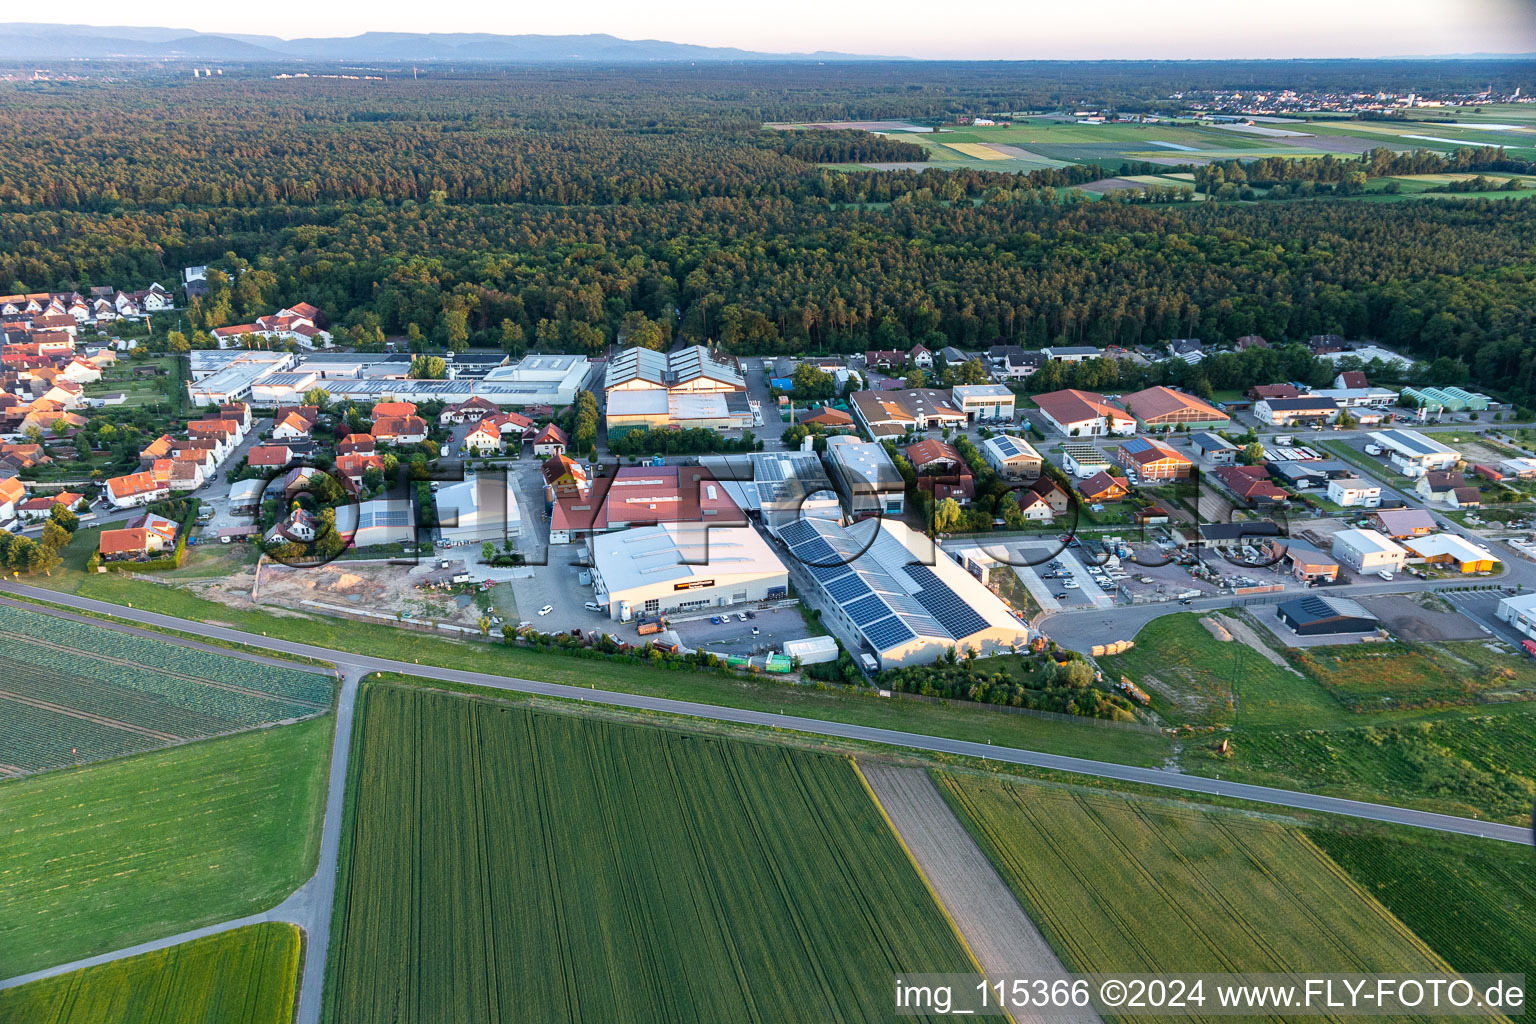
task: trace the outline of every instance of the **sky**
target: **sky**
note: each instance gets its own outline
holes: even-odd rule
[[[1149,59],[1346,57],[1536,52],[1536,0],[1287,0],[1277,3],[1232,0],[975,0],[952,7],[926,0],[775,0],[771,5],[715,0],[668,0],[641,4],[630,0],[582,0],[571,4],[507,3],[503,0],[437,0],[426,9],[418,0],[265,0],[258,4],[163,5],[134,0],[75,0],[57,13],[73,23],[97,25],[168,25],[204,31],[299,36],[348,36],[367,31],[575,34],[590,33],[777,52],[834,51],[938,59]]]

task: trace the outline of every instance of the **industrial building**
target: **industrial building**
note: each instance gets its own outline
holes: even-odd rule
[[[442,538],[457,543],[494,543],[499,547],[512,542],[521,534],[522,522],[515,480],[509,473],[503,471],[479,475],[471,474],[461,481],[443,485],[435,497],[439,533]]]
[[[967,415],[953,399],[949,389],[935,388],[917,388],[891,391],[859,391],[850,396],[850,403],[855,417],[874,438],[894,437],[946,427],[964,428],[968,421]]]
[[[1536,638],[1536,594],[1521,594],[1501,599],[1496,607],[1495,618],[1500,621],[1508,623],[1513,629],[1527,637]]]
[[[1152,430],[1182,425],[1189,429],[1208,429],[1222,427],[1229,423],[1231,417],[1196,397],[1161,386],[1155,386],[1123,397],[1122,404],[1144,429]]]
[[[1401,571],[1407,557],[1404,549],[1374,529],[1347,529],[1333,534],[1332,547],[1333,555],[1360,572]]]
[[[1416,407],[1428,413],[1470,411],[1483,411],[1489,409],[1490,399],[1485,395],[1470,392],[1458,387],[1408,387],[1402,393],[1402,397],[1411,400]]]
[[[1015,414],[1016,396],[1012,390],[1002,384],[983,384],[979,385],[957,385],[951,389],[952,400],[972,422],[982,422],[1013,419]]]
[[[603,388],[610,400],[616,392],[657,390],[694,393],[737,392],[746,390],[745,380],[738,367],[713,353],[703,346],[695,345],[669,353],[634,347],[625,349],[609,361],[604,374]]]
[[[771,532],[802,517],[840,519],[843,511],[833,485],[819,456],[812,451],[791,451],[709,456],[699,458],[700,468],[711,473],[743,512],[756,513]]]
[[[1034,400],[1041,417],[1055,430],[1068,437],[1111,436],[1129,436],[1135,432],[1136,422],[1126,411],[1111,404],[1101,394],[1071,389],[1035,395]]]
[[[1341,409],[1337,400],[1312,394],[1294,398],[1271,398],[1261,399],[1255,403],[1253,411],[1256,420],[1263,424],[1282,427],[1305,423],[1331,423],[1339,417]]]
[[[353,546],[359,548],[390,544],[410,544],[418,540],[412,500],[403,498],[376,498],[356,505],[346,504],[336,508],[336,526],[338,534],[350,538]]]
[[[1343,598],[1309,595],[1298,599],[1280,603],[1277,608],[1277,617],[1299,636],[1310,636],[1340,634],[1355,634],[1373,632],[1379,628],[1379,619],[1357,602]]]
[[[1030,442],[1020,436],[1004,434],[985,439],[981,445],[981,451],[986,462],[1001,476],[1007,479],[1034,479],[1042,473],[1043,458]]]
[[[806,519],[790,524],[779,532],[794,557],[805,566],[826,599],[827,614],[871,651],[882,669],[935,662],[953,648],[959,655],[974,649],[980,656],[1009,651],[1027,645],[1030,632],[998,597],[929,540],[897,521],[866,522],[847,528],[826,520]]]
[[[836,483],[850,515],[857,517],[880,515],[901,515],[904,509],[905,485],[902,476],[882,445],[849,435],[828,437],[825,455],[832,478]]]
[[[644,389],[614,391],[607,396],[606,423],[610,441],[634,429],[663,429],[667,428],[725,430],[750,429],[756,420],[752,404],[744,391],[697,392]]]
[[[665,466],[620,466],[613,475],[594,478],[586,491],[558,496],[550,510],[550,542],[556,544],[569,543],[579,535],[612,531],[669,522],[699,522],[715,525],[741,525],[747,520],[728,490],[703,467]]]
[[[1452,566],[1465,574],[1493,571],[1502,561],[1490,552],[1455,534],[1437,533],[1403,540],[1403,546],[1411,558],[1420,559],[1426,564]]]
[[[1442,444],[1417,431],[1398,429],[1372,432],[1367,437],[1383,450],[1389,462],[1405,476],[1411,478],[1420,477],[1431,471],[1447,470],[1455,467],[1461,459],[1461,453]]]
[[[1220,436],[1209,432],[1196,432],[1190,437],[1192,450],[1199,456],[1209,460],[1215,465],[1235,465],[1239,448]]]
[[[197,350],[191,354],[191,382],[187,385],[189,398],[198,407],[218,406],[248,399],[255,384],[266,376],[286,371],[296,366],[297,356],[289,352]]]
[[[698,523],[666,523],[593,536],[591,543],[594,587],[598,601],[605,605],[611,618],[623,621],[641,614],[676,614],[784,598],[788,595],[788,571],[768,543],[752,526],[722,527]]]

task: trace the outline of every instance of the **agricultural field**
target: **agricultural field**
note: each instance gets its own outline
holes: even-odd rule
[[[361,1024],[451,1019],[483,1021],[864,1021],[888,1016],[891,972],[976,970],[849,763],[836,756],[527,710],[495,701],[372,683],[363,689],[339,872],[324,1020]]]
[[[1312,842],[1301,828],[1233,811],[1106,793],[1052,788],[955,773],[939,773],[941,789],[1070,971],[1080,972],[1444,971],[1444,962]]]
[[[0,604],[0,775],[20,775],[148,750],[188,740],[317,714],[329,707],[334,680],[326,675],[233,658]]]
[[[7,823],[0,847],[0,962],[7,977],[260,911],[276,905],[313,873],[316,864],[334,719],[329,714],[291,725],[188,744],[97,765],[0,782],[0,819]]]
[[[0,1019],[10,1024],[79,1024],[110,1021],[114,1024],[287,1024],[293,1019],[301,947],[299,928],[290,924],[262,923],[205,937],[165,949],[80,970],[0,991]]]
[[[1310,833],[1314,841],[1392,912],[1434,948],[1459,973],[1483,973],[1529,970],[1536,961],[1536,852],[1516,845],[1403,829],[1389,831],[1362,825],[1348,829],[1318,829]]]

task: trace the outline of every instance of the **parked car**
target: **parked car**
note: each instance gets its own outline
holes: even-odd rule
[[[1074,580],[1067,580],[1062,584],[1064,588],[1071,589],[1077,589],[1081,586]]]
[[[595,601],[587,601],[585,604],[585,608],[590,611],[598,611],[598,612],[606,610],[605,606],[599,602]]]
[[[548,604],[547,604],[539,610],[538,615],[545,616],[553,611],[553,606]]]
[[[712,616],[710,620],[711,623],[716,625],[720,624],[721,620],[719,616]]]

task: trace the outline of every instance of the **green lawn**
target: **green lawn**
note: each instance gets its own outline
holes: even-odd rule
[[[217,623],[261,635],[281,636],[293,641],[424,664],[561,683],[648,694],[715,705],[781,713],[1017,747],[1143,765],[1160,764],[1171,747],[1164,737],[1102,729],[1093,725],[1044,721],[1028,716],[880,698],[875,696],[686,671],[671,671],[637,663],[592,660],[468,640],[453,641],[390,626],[348,622],[315,615],[276,615],[260,610],[243,610],[202,599],[184,590],[116,576],[67,573],[28,579],[27,583],[189,619]]]
[[[902,971],[976,970],[847,759],[795,749],[524,710],[501,702],[372,683],[361,694],[326,988],[327,1021],[699,1021],[862,1021],[888,1018],[891,977]]]
[[[199,939],[162,950],[87,968],[0,992],[0,1019],[10,1024],[261,1024],[289,1024],[293,1017],[301,949],[300,929],[290,924],[263,923]]]
[[[1434,971],[1446,968],[1432,950],[1356,884],[1296,827],[1236,812],[1169,801],[1023,784],[965,774],[940,772],[941,789],[1071,972],[1099,972]]]
[[[330,714],[306,722],[196,743],[91,766],[0,783],[0,819],[6,823],[0,842],[0,960],[6,976],[65,962],[268,908],[290,894],[315,869],[334,719]]]
[[[1353,828],[1319,829],[1310,833],[1316,843],[1356,878],[1358,882],[1435,949],[1457,972],[1468,973],[1530,972],[1536,961],[1536,850],[1516,845],[1410,829],[1388,830],[1362,825]]]

